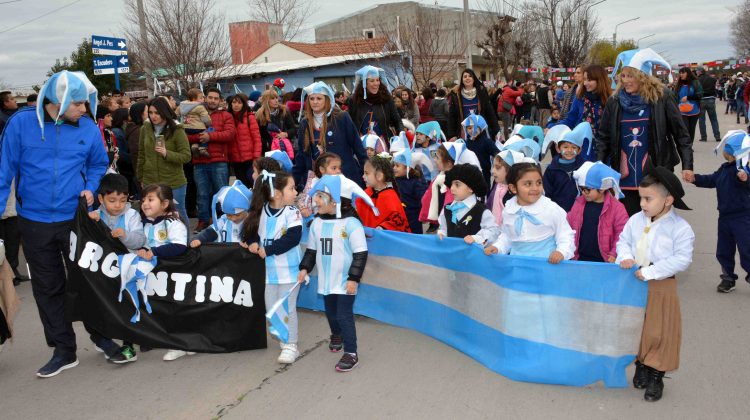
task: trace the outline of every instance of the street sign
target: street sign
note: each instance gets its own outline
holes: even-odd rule
[[[127,43],[125,39],[92,35],[92,50],[93,54],[102,55],[127,55]]]
[[[129,68],[128,55],[122,56],[110,56],[94,57],[93,61],[94,73],[96,75],[115,74],[115,68],[117,68],[117,73],[121,74],[130,72]]]

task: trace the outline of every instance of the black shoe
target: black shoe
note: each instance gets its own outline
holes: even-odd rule
[[[72,356],[63,356],[53,355],[49,362],[37,371],[37,377],[46,378],[55,376],[64,370],[75,367],[80,363],[74,353]]]
[[[120,346],[119,346],[111,340],[106,338],[101,338],[95,341],[92,338],[92,342],[94,342],[96,351],[104,353],[105,360],[109,360],[120,352]]]
[[[707,142],[707,139],[701,139],[698,141],[703,142]]]
[[[24,282],[30,281],[31,280],[27,277],[23,276],[18,276],[14,277],[13,282],[14,286],[17,286]]]
[[[332,352],[339,352],[342,350],[343,346],[343,341],[341,336],[339,335],[331,335],[330,338],[329,346],[329,350]]]
[[[336,365],[335,370],[341,372],[347,372],[351,370],[358,365],[358,356],[354,353],[344,353],[342,357]]]
[[[732,292],[736,288],[735,284],[736,282],[728,277],[722,276],[722,278],[721,282],[717,287],[717,292],[722,293],[728,293]]]
[[[636,389],[643,389],[647,387],[648,381],[648,368],[636,359],[635,364],[636,370],[633,379],[633,384]]]
[[[137,355],[134,348],[129,345],[125,345],[120,348],[120,352],[114,355],[107,360],[111,362],[117,364],[123,364],[131,362],[135,362],[137,359]]]
[[[645,367],[648,369],[648,384],[646,390],[644,394],[644,398],[646,401],[653,402],[659,401],[662,397],[664,386],[663,381],[663,377],[665,373],[649,367]]]
[[[716,143],[717,142],[721,142],[721,138],[715,138]]]

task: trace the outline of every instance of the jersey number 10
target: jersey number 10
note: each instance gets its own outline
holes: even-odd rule
[[[320,238],[322,255],[326,255],[328,256],[332,255],[332,238]]]

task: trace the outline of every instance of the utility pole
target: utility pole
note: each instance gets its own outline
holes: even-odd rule
[[[472,68],[472,56],[471,52],[472,42],[472,38],[469,26],[469,9],[468,0],[463,0],[464,14],[464,31],[466,43],[466,68]]]
[[[145,13],[143,5],[143,0],[137,0],[138,15],[141,47],[141,57],[144,70],[146,74],[146,90],[149,92],[147,97],[152,98],[152,92],[150,88],[153,85],[151,68],[148,57],[148,40],[145,21]]]

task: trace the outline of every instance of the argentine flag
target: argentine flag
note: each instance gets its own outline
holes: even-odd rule
[[[289,337],[288,322],[289,298],[293,291],[298,287],[300,283],[296,283],[281,299],[272,305],[265,315],[269,326],[268,331],[271,334],[283,343],[287,343]]]
[[[122,302],[123,291],[127,291],[135,308],[135,313],[130,320],[133,324],[140,320],[140,308],[139,291],[143,299],[144,304],[148,313],[152,312],[148,299],[147,289],[148,276],[157,264],[157,257],[153,257],[149,260],[144,259],[133,253],[118,255],[118,262],[120,270],[121,284],[118,301]]]

